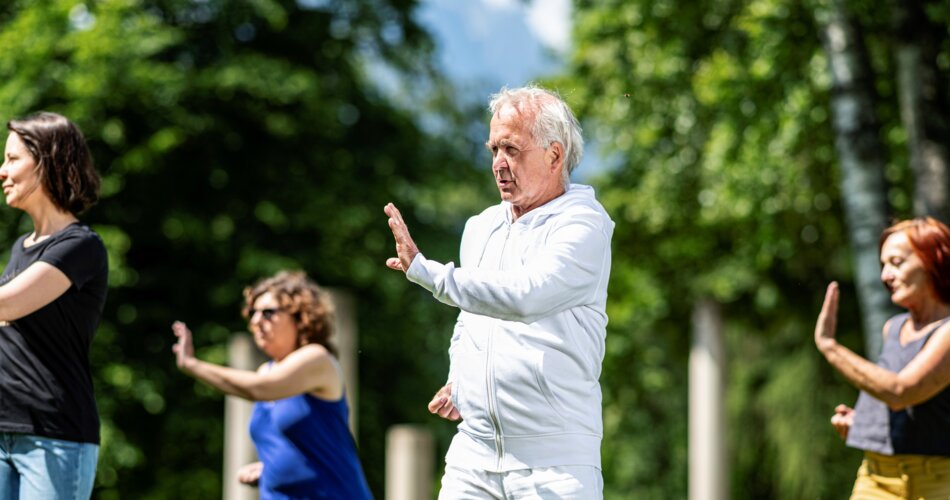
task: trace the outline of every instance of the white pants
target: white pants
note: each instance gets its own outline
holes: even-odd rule
[[[603,481],[601,471],[594,466],[562,466],[522,469],[506,472],[491,472],[463,468],[447,465],[442,481],[442,486],[438,500],[480,500],[484,499],[507,500],[523,499],[540,500],[601,500],[603,496]]]

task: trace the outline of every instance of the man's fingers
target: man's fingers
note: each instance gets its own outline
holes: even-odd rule
[[[428,409],[431,413],[452,421],[459,420],[461,417],[460,413],[455,407],[451,400],[451,384],[448,384],[439,389],[428,405]]]
[[[386,263],[387,267],[396,270],[403,271],[402,264],[399,258],[387,258]]]
[[[459,411],[454,406],[449,398],[437,395],[428,405],[428,410],[433,414],[449,420],[459,420],[461,417]]]
[[[413,244],[407,228],[404,224],[395,219],[389,218],[388,223],[396,243],[397,251],[399,250],[400,246],[405,247],[411,247]]]
[[[401,215],[394,205],[390,203],[384,209],[384,211],[388,217],[389,215],[388,224],[395,236],[396,233],[404,230],[405,225]]]
[[[447,401],[445,398],[439,397],[438,398],[438,394],[428,405],[428,410],[434,414],[440,411]]]
[[[400,224],[405,225],[400,211],[396,208],[394,204],[390,203],[384,207],[384,212],[389,216],[391,221],[395,221]]]
[[[457,413],[457,411],[450,401],[448,401],[440,408],[438,414],[443,418],[450,419],[453,414]]]
[[[403,219],[402,218],[401,213],[395,205],[390,202],[387,207],[389,210],[387,213],[393,218],[397,220],[398,222],[403,223]]]
[[[400,225],[395,219],[391,218],[388,221],[388,225],[392,232],[397,245],[401,244],[406,236],[406,231],[405,227]]]

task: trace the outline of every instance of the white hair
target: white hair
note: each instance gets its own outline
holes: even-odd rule
[[[584,145],[581,126],[569,107],[558,94],[533,84],[529,84],[523,87],[511,89],[505,87],[489,97],[489,109],[493,116],[505,106],[510,105],[520,112],[534,113],[534,123],[530,130],[538,146],[546,149],[554,142],[560,143],[564,150],[562,182],[566,188],[570,182],[570,175],[580,162],[583,152]]]

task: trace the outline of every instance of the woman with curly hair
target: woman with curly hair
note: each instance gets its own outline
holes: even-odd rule
[[[244,290],[244,314],[257,345],[271,360],[254,371],[239,370],[202,361],[194,357],[191,332],[183,322],[174,322],[172,329],[178,340],[174,348],[177,365],[181,371],[223,392],[255,402],[249,429],[261,461],[243,467],[238,474],[239,482],[259,486],[261,499],[304,498],[372,499],[348,427],[348,409],[345,396],[341,368],[329,339],[332,333],[333,309],[327,295],[301,272],[281,272]]]

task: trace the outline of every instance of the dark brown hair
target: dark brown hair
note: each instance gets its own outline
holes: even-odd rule
[[[40,112],[23,118],[11,120],[7,123],[8,130],[16,133],[23,142],[35,161],[41,186],[57,208],[77,215],[82,213],[98,201],[100,178],[94,167],[91,154],[82,133],[76,125],[62,115],[49,112]]]
[[[883,244],[888,237],[899,232],[906,234],[914,252],[920,259],[930,279],[931,284],[935,292],[942,302],[950,304],[950,228],[933,217],[920,217],[898,222],[884,230],[879,241],[879,251],[883,249]]]
[[[258,297],[268,292],[274,296],[282,309],[293,317],[298,333],[298,347],[312,343],[323,345],[332,355],[337,355],[336,349],[330,344],[329,339],[333,333],[334,309],[327,293],[301,271],[280,271],[274,276],[263,279],[252,286],[245,288],[243,292],[245,303],[241,314],[250,321],[249,311]]]

